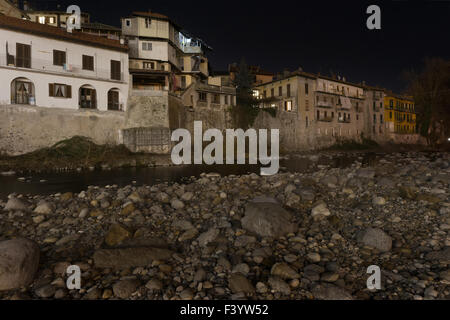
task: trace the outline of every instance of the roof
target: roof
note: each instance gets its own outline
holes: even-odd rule
[[[102,23],[96,22],[92,22],[94,23],[82,23],[81,26],[82,28],[93,29],[108,30],[112,31],[116,31],[120,32],[121,30],[122,29],[114,26],[108,25]]]
[[[70,15],[73,13],[69,13],[65,11],[51,10],[32,10],[30,11],[26,11],[27,13],[32,14],[53,14],[66,15]],[[85,12],[81,12],[80,14],[84,16],[90,16],[90,14]]]
[[[68,33],[65,29],[16,18],[4,16],[0,16],[0,28],[45,37],[65,41],[73,42],[85,45],[104,48],[126,52],[128,52],[128,47],[125,45],[121,45],[118,40],[114,40],[99,36],[89,34],[74,30],[74,33]]]
[[[147,12],[139,11],[136,11],[132,12],[133,17],[134,16],[151,17],[153,18],[169,20],[168,16],[162,14],[149,11]]]
[[[133,11],[131,15],[131,17],[147,17],[160,20],[167,21],[174,25],[177,29],[181,29],[181,27],[167,16],[163,14],[153,12],[149,11],[145,12],[146,11]]]

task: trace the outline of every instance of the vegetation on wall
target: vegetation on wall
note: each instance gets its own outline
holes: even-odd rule
[[[252,79],[247,64],[243,58],[240,63],[238,72],[237,72],[234,80],[234,84],[236,87],[236,98],[237,102],[236,105],[230,108],[230,112],[234,127],[237,128],[247,129],[253,126],[254,122],[260,111],[259,104],[260,104],[266,101],[258,100],[253,96],[252,85]],[[261,110],[264,110],[274,117],[276,116],[276,108],[265,108]]]

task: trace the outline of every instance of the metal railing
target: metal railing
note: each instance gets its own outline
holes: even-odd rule
[[[17,67],[16,68],[15,64],[7,64],[7,58],[5,54],[2,55],[0,55],[0,66],[6,67],[14,69],[25,70],[29,70],[47,73],[62,75],[67,75],[83,77],[92,78],[92,79],[101,80],[124,81],[124,74],[122,71],[120,74],[120,80],[112,79],[110,70],[94,68],[93,72],[89,70],[83,70],[82,65],[76,64],[72,64],[68,63],[62,66],[57,65],[53,65],[53,61],[44,59],[31,59],[31,68]]]

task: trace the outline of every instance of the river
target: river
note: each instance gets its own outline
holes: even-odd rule
[[[131,184],[140,185],[151,185],[163,182],[182,182],[191,177],[198,177],[202,173],[209,173],[214,172],[223,175],[237,175],[260,172],[259,165],[189,165],[158,167],[150,167],[128,168],[105,170],[81,171],[50,173],[40,173],[28,176],[0,176],[0,199],[5,200],[10,193],[37,195],[45,195],[63,192],[78,192],[86,190],[88,186],[97,186],[114,185],[123,186]],[[280,160],[280,171],[297,172],[306,172],[315,168],[319,165],[326,165],[343,168],[349,166],[357,160],[365,164],[375,160],[380,154],[371,153],[341,154],[332,155],[308,156],[292,156]]]

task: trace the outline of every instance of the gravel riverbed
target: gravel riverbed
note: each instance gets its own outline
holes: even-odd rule
[[[450,172],[450,155],[446,153],[429,154],[410,152],[388,154],[369,166],[364,166],[357,160],[349,167],[336,169],[322,164],[310,173],[282,173],[272,176],[247,175],[222,177],[215,173],[204,174],[186,183],[166,183],[149,186],[117,186],[91,187],[79,193],[66,193],[44,196],[10,195],[7,201],[0,201],[0,249],[15,254],[0,254],[0,299],[252,299],[450,299],[450,205],[449,194]],[[69,290],[66,286],[66,269],[71,264],[81,268],[81,290]],[[381,290],[367,290],[368,268],[371,264],[381,268]],[[19,268],[7,268],[12,259],[23,260]]]

